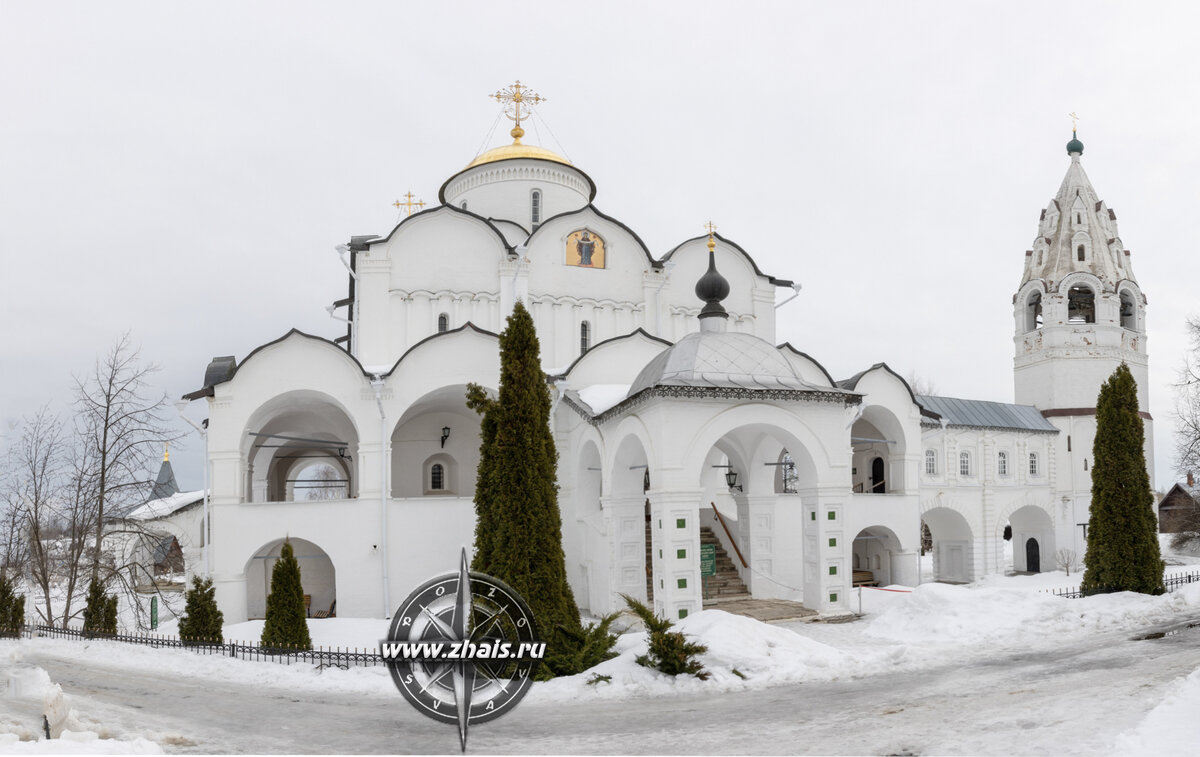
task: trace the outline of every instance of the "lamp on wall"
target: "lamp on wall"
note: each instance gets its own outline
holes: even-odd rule
[[[738,475],[732,467],[730,467],[725,474],[725,478],[729,489],[732,491],[736,491],[740,492],[743,491],[743,487],[737,484],[737,479]]]
[[[446,442],[450,434],[450,427],[446,426],[442,428],[441,441],[441,447],[444,448]]]

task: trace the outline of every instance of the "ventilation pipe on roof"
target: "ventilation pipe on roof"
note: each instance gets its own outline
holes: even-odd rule
[[[380,416],[380,508],[381,524],[380,547],[383,608],[383,618],[389,618],[390,612],[389,568],[388,551],[388,500],[387,471],[389,458],[388,454],[386,416],[382,403],[382,395],[384,380],[380,374],[374,374],[371,379],[371,383]]]

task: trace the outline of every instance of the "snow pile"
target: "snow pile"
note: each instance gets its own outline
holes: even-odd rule
[[[0,734],[0,752],[7,754],[164,754],[162,750],[157,744],[140,737],[131,740],[101,739],[98,734],[92,731],[69,731],[64,731],[59,738],[30,741],[20,741],[16,734]]]
[[[598,415],[610,409],[625,399],[630,388],[630,384],[596,384],[578,390],[579,397],[592,409],[594,414]]]
[[[946,643],[967,644],[1006,642],[1016,644],[1034,644],[1051,636],[1077,635],[1107,631],[1122,631],[1172,621],[1180,612],[1200,607],[1200,585],[1161,597],[1155,597],[1127,592],[1076,599],[1067,599],[1020,589],[955,586],[942,584],[926,584],[914,589],[908,602],[893,604],[869,623],[864,633],[875,638],[910,644]]]
[[[1200,739],[1200,721],[1195,717],[1200,708],[1200,668],[1185,678],[1179,679],[1161,703],[1154,708],[1137,727],[1118,737],[1115,752],[1126,755],[1145,755],[1149,757],[1168,757],[1172,755],[1195,755]]]
[[[561,678],[535,685],[529,694],[532,702],[593,697],[613,699],[646,697],[672,693],[710,693],[764,687],[781,683],[811,680],[829,680],[849,675],[862,675],[885,660],[894,665],[907,655],[903,647],[881,648],[858,654],[851,654],[783,627],[714,609],[703,611],[678,622],[674,628],[709,649],[698,657],[711,677],[706,681],[687,675],[672,677],[636,664],[636,657],[647,651],[647,633],[627,633],[620,638],[615,649],[620,655],[579,675]],[[596,676],[609,676],[611,680],[588,684]]]
[[[390,621],[386,619],[358,618],[327,618],[325,619],[309,619],[307,623],[311,640],[314,647],[360,649],[366,651],[378,650],[380,641],[387,637]],[[265,620],[253,620],[224,626],[223,631],[226,642],[235,641],[239,643],[257,644],[262,636]],[[174,629],[166,632],[174,633]]]

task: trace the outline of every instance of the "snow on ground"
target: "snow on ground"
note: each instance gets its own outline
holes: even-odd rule
[[[1189,755],[1197,753],[1200,730],[1196,722],[1196,714],[1200,709],[1200,668],[1189,676],[1179,680],[1174,688],[1159,705],[1152,710],[1138,727],[1123,734],[1118,738],[1115,751],[1125,755],[1145,755],[1149,757],[1161,757],[1165,755]]]

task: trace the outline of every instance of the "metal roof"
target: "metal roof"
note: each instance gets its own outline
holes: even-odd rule
[[[1057,433],[1058,429],[1054,426],[1033,406],[925,395],[918,395],[917,400],[925,409],[938,414],[950,426],[1019,430],[1046,433]]]

